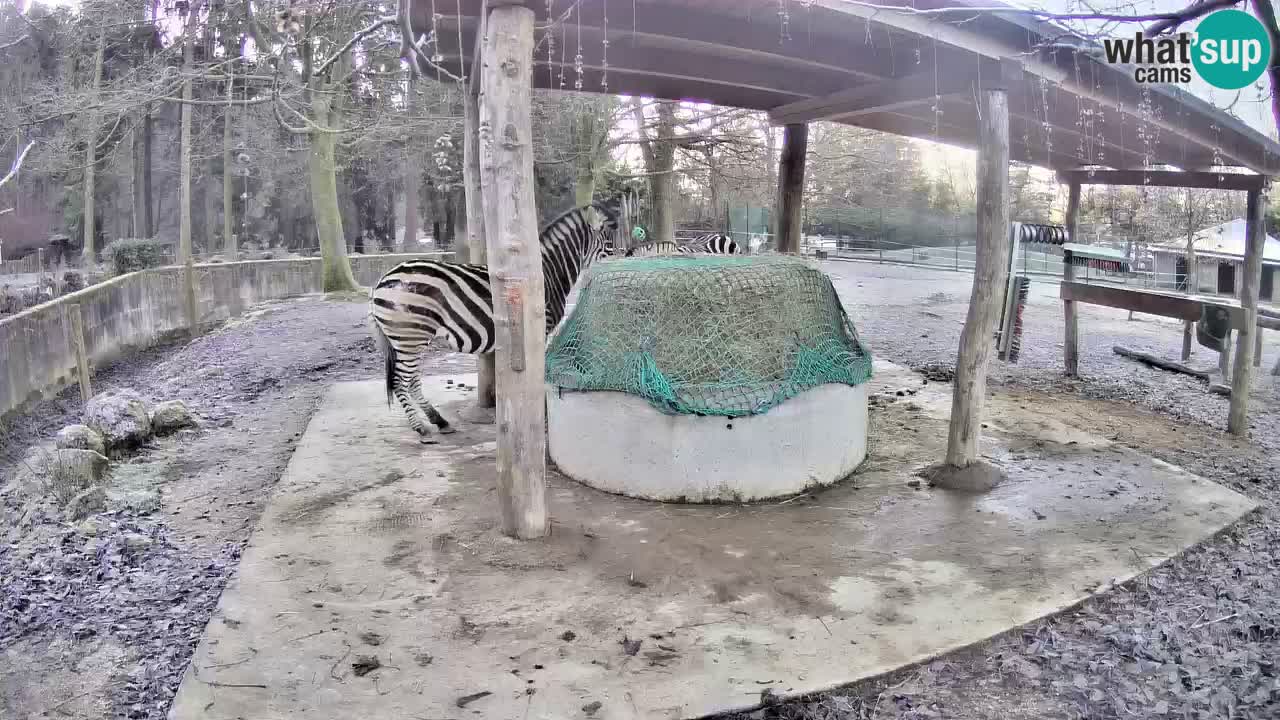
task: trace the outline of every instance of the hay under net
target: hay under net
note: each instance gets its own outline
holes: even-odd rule
[[[547,350],[547,382],[559,388],[578,391],[619,391],[643,397],[662,413],[736,417],[759,414],[811,388],[830,382],[856,386],[871,378],[872,359],[848,317],[828,276],[802,259],[784,256],[737,257],[702,255],[626,259],[596,263],[587,274],[576,305]]]

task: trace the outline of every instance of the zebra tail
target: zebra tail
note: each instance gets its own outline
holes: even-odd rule
[[[385,384],[388,407],[392,406],[396,360],[397,354],[395,349],[391,344],[385,333],[375,320],[373,326],[376,341],[384,354],[385,362]]]

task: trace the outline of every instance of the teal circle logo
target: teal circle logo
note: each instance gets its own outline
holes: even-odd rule
[[[1211,85],[1220,89],[1233,90],[1248,86],[1259,79],[1269,64],[1272,54],[1270,38],[1260,21],[1248,13],[1240,10],[1220,10],[1207,15],[1199,25],[1192,55],[1193,64],[1202,78]]]

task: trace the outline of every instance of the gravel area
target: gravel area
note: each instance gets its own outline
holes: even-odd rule
[[[334,381],[380,376],[381,364],[366,323],[367,304],[307,298],[265,305],[200,338],[138,353],[94,375],[95,392],[131,387],[153,402],[180,398],[199,416],[200,429],[151,442],[136,453],[114,460],[114,476],[156,484],[161,507],[153,513],[103,512],[76,523],[49,504],[31,505],[5,483],[29,445],[50,439],[63,426],[80,420],[79,390],[72,388],[0,429],[0,617],[0,718],[164,718],[194,649],[266,501],[324,390]]]
[[[1063,614],[1012,631],[979,646],[832,693],[743,714],[738,719],[919,718],[1280,718],[1280,530],[1275,515],[1280,506],[1280,436],[1280,381],[1267,374],[1280,350],[1280,337],[1269,333],[1263,368],[1254,381],[1250,443],[1224,435],[1227,402],[1194,379],[1152,369],[1113,354],[1115,343],[1177,359],[1181,346],[1181,326],[1175,321],[1140,315],[1131,322],[1124,311],[1084,305],[1081,314],[1081,381],[1069,381],[1061,375],[1062,312],[1055,283],[1036,283],[1025,314],[1022,354],[1018,365],[993,364],[992,389],[1078,426],[1182,467],[1248,495],[1260,503],[1260,510],[1218,537],[1140,578]],[[943,376],[951,371],[972,280],[971,275],[900,266],[827,262],[852,318],[875,355]],[[1217,355],[1197,346],[1191,364],[1216,367]]]

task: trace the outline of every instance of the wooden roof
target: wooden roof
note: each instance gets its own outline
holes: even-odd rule
[[[829,0],[577,0],[579,11],[566,15],[575,0],[552,0],[550,34],[546,0],[529,1],[537,16],[533,77],[536,88],[575,90],[579,74],[574,58],[582,48],[581,90],[691,101],[768,111],[775,123],[827,120],[970,148],[978,144],[976,96],[982,86],[1009,85],[1011,159],[1060,170],[1092,165],[1124,169],[1169,165],[1188,170],[1231,165],[1264,174],[1280,174],[1280,144],[1187,92],[1171,86],[1138,86],[1131,74],[1063,44],[1084,44],[1052,25],[1018,14],[971,13],[916,15]],[[482,0],[401,0],[415,36],[427,36],[435,29],[442,66],[457,75],[469,74]],[[916,0],[916,9],[993,7],[993,0]],[[904,0],[884,0],[883,5],[904,6]]]

